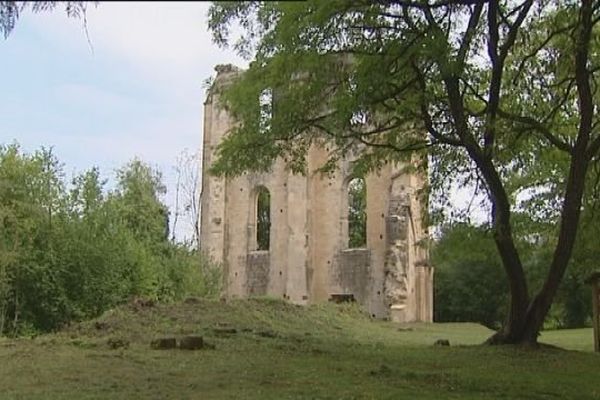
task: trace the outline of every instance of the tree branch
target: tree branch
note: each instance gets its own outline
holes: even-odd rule
[[[504,42],[499,46],[499,26],[497,19],[499,6],[497,0],[493,0],[489,2],[488,11],[488,28],[489,32],[488,51],[492,64],[492,72],[488,96],[488,102],[486,122],[486,128],[484,134],[484,151],[488,156],[492,155],[495,140],[496,130],[495,126],[497,110],[500,104],[500,92],[502,84],[502,78],[504,67],[504,63],[509,51],[515,42],[518,32],[532,5],[533,0],[527,0],[520,6],[520,10],[515,21],[511,26]]]
[[[469,19],[468,25],[464,35],[463,40],[459,49],[457,57],[457,61],[459,64],[461,69],[463,68],[466,56],[469,50],[483,10],[483,3],[477,3]]]
[[[523,116],[518,115],[507,112],[501,109],[498,109],[498,115],[502,118],[525,125],[531,128],[540,134],[553,145],[557,148],[565,152],[570,153],[572,149],[570,145],[554,135],[548,128],[537,120],[531,117]]]

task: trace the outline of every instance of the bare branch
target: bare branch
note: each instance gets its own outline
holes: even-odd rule
[[[500,104],[500,93],[505,60],[516,39],[517,34],[533,3],[533,0],[527,0],[520,6],[520,10],[515,22],[511,25],[505,41],[499,47],[499,25],[497,21],[497,15],[499,6],[497,0],[492,0],[489,5],[488,10],[488,26],[489,32],[488,51],[492,64],[492,72],[488,95],[488,102],[486,124],[486,128],[484,134],[484,151],[488,156],[492,155],[494,144],[496,131],[495,126],[496,114]]]
[[[480,20],[483,8],[483,3],[477,3],[469,19],[469,22],[466,30],[460,47],[458,52],[457,61],[460,65],[461,69],[464,64],[466,56],[470,48],[475,32]]]

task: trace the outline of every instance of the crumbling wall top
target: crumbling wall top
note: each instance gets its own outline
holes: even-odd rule
[[[211,103],[213,100],[213,94],[217,93],[220,89],[228,85],[238,74],[242,72],[240,68],[232,64],[219,64],[214,67],[216,73],[216,77],[207,80],[209,86],[207,90],[206,99],[204,103],[205,105]]]
[[[215,66],[215,70],[217,73],[217,75],[221,74],[225,74],[239,72],[240,70],[238,67],[232,64],[219,64]]]

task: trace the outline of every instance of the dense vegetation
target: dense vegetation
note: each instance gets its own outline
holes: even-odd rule
[[[435,279],[435,321],[440,322],[477,322],[493,329],[498,329],[501,325],[509,303],[507,292],[507,283],[502,270],[502,265],[493,241],[491,230],[486,225],[476,226],[465,223],[455,223],[444,227],[439,238],[432,247],[432,263],[436,266]],[[593,239],[597,229],[591,220],[584,218],[569,272],[564,279],[558,292],[556,300],[545,322],[545,328],[579,328],[589,324],[592,313],[591,288],[583,282],[597,265],[590,261],[599,256],[598,246],[593,244]],[[520,250],[526,257],[525,269],[529,285],[534,288],[542,285],[543,281],[544,265],[551,256],[551,249],[544,240],[533,241],[521,238],[518,243]]]
[[[217,293],[219,278],[217,271],[204,262],[192,247],[168,241],[168,211],[160,199],[165,190],[160,173],[139,160],[134,160],[117,171],[115,188],[108,191],[96,167],[67,180],[61,164],[50,150],[42,149],[30,154],[24,153],[16,144],[0,146],[0,335],[16,335],[55,329],[70,321],[93,317],[135,295],[163,301],[176,300],[188,295],[208,295]]]

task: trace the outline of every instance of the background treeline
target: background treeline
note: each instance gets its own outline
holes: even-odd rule
[[[493,239],[491,230],[485,225],[477,226],[465,223],[453,223],[442,228],[440,238],[433,244],[431,256],[435,271],[435,322],[446,322],[472,321],[481,323],[495,330],[500,327],[508,306],[508,284]],[[585,208],[583,214],[574,254],[559,291],[545,324],[545,329],[582,327],[589,324],[592,315],[591,288],[583,282],[591,272],[597,269],[600,258],[600,247],[597,240],[600,235],[600,228],[594,222],[594,208]],[[538,288],[543,282],[545,269],[551,258],[552,245],[544,234],[557,226],[535,224],[520,214],[523,221],[519,228],[528,233],[521,235],[518,245],[522,253],[529,285],[533,288]]]
[[[16,144],[0,146],[0,335],[17,335],[53,330],[70,321],[93,317],[137,295],[163,301],[173,301],[191,295],[202,296],[218,294],[220,279],[218,269],[201,260],[193,246],[168,241],[168,209],[159,199],[165,190],[160,173],[137,159],[117,170],[115,189],[107,190],[97,168],[93,168],[70,179],[66,178],[60,163],[50,150],[42,149],[30,154],[24,153]]]

